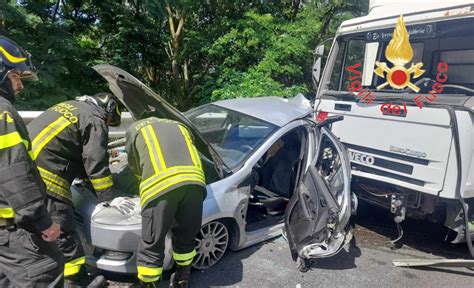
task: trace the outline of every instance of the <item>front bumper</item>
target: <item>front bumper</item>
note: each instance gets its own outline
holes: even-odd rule
[[[136,263],[137,256],[136,249],[138,245],[138,242],[135,242],[135,251],[126,253],[128,252],[123,253],[125,257],[118,257],[121,259],[117,259],[117,257],[111,257],[108,252],[115,252],[118,250],[95,248],[96,253],[90,253],[93,255],[87,255],[86,259],[86,263],[91,266],[95,267],[101,270],[118,273],[127,274],[137,274]],[[168,234],[165,241],[165,255],[163,267],[164,270],[169,270],[173,267],[174,263],[172,259],[172,244],[170,235]],[[100,249],[100,253],[96,252]]]
[[[95,258],[94,256],[86,256],[86,264],[95,267],[99,269],[111,272],[126,274],[137,274],[136,263],[136,255],[134,252],[129,259],[125,260],[116,260],[108,259],[103,256],[99,258]]]

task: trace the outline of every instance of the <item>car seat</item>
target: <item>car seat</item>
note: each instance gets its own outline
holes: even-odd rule
[[[277,216],[282,214],[285,212],[289,199],[287,198],[278,196],[277,194],[263,187],[259,186],[255,186],[255,191],[260,193],[256,196],[253,197],[257,198],[255,203],[251,203],[257,206],[262,206],[266,210],[266,214],[272,216]]]

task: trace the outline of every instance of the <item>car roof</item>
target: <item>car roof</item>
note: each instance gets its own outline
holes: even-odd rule
[[[310,113],[311,113],[311,108],[280,97],[272,96],[267,97],[247,98],[240,98],[225,100],[214,102],[212,104],[228,109],[257,118],[281,127],[294,120],[304,117]]]

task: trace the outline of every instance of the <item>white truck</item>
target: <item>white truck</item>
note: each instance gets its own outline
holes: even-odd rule
[[[313,78],[318,87],[315,102],[315,116],[320,120],[333,115],[344,115],[344,120],[333,124],[332,131],[346,146],[351,161],[353,189],[360,199],[388,208],[394,213],[394,222],[399,223],[407,217],[414,217],[442,223],[456,232],[453,243],[467,241],[472,252],[471,238],[474,234],[474,18],[474,1],[441,1],[431,0],[401,1],[375,1],[371,2],[368,15],[343,22],[339,27],[328,55],[324,55],[324,45],[319,45],[315,51],[316,59],[313,69]],[[324,72],[320,67],[325,60]]]

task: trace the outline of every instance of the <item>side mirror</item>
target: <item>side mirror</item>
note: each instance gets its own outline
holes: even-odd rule
[[[312,69],[312,76],[313,82],[316,88],[319,84],[321,75],[322,65],[322,57],[324,56],[324,52],[325,48],[324,44],[319,44],[316,48],[313,54],[314,54],[315,60]]]
[[[315,48],[314,55],[317,56],[324,56],[324,52],[325,48],[324,44],[320,44]]]
[[[320,82],[322,67],[322,60],[325,55],[324,56],[325,48],[325,43],[326,43],[333,40],[333,38],[328,38],[320,43],[315,49],[313,53],[314,57],[314,63],[312,69],[312,78],[315,88],[317,88]]]
[[[318,57],[315,61],[312,68],[312,77],[313,83],[315,86],[315,88],[318,87],[320,81],[322,65],[322,58],[320,57]]]

